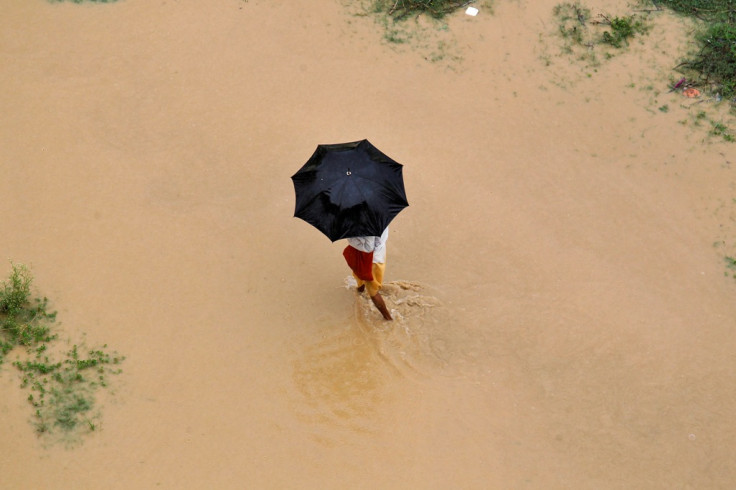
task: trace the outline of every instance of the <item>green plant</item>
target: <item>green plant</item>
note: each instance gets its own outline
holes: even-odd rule
[[[605,45],[618,49],[628,46],[628,40],[635,35],[648,32],[648,27],[643,18],[638,15],[611,18],[603,13],[593,16],[590,9],[577,1],[560,3],[553,8],[553,14],[558,22],[558,31],[563,40],[562,53],[573,55],[578,59],[594,66],[599,62],[595,51],[600,51],[603,59],[611,59],[614,55],[614,51],[610,49],[600,50],[599,45]]]
[[[116,355],[112,355],[100,349],[88,350],[86,356],[81,356],[79,346],[75,345],[64,354],[63,360],[54,362],[45,353],[45,349],[37,348],[34,360],[18,361],[14,363],[23,375],[21,386],[32,390],[27,399],[35,411],[35,427],[39,433],[50,433],[58,428],[65,432],[75,430],[90,431],[96,428],[95,420],[100,416],[93,412],[96,389],[107,387],[107,374],[120,374],[118,366],[125,358]]]
[[[628,44],[630,38],[637,34],[645,33],[647,30],[645,23],[640,19],[632,15],[630,16],[609,18],[604,15],[602,23],[610,26],[610,31],[604,31],[602,35],[601,42],[608,44],[616,48],[620,48]]]
[[[427,61],[440,64],[450,68],[462,59],[457,52],[456,40],[446,21],[442,20],[444,16],[468,4],[468,0],[362,0],[353,4],[354,15],[371,17],[382,29],[384,41],[396,50],[408,49],[416,52]],[[487,11],[492,10],[492,0],[481,0],[481,6]]]
[[[403,44],[409,42],[412,35],[409,31],[401,26],[392,19],[384,19],[384,39],[388,42],[394,44]]]
[[[468,4],[467,0],[373,0],[372,6],[374,13],[384,13],[395,19],[404,19],[412,15],[425,13],[435,18],[441,18],[450,13]]]
[[[76,435],[96,428],[95,420],[99,415],[94,412],[96,391],[107,386],[107,374],[120,374],[119,364],[125,359],[117,354],[106,352],[107,347],[87,350],[85,355],[81,355],[79,346],[75,345],[58,359],[51,354],[57,335],[51,333],[51,324],[55,321],[56,313],[47,312],[48,299],[31,299],[32,276],[26,266],[12,264],[12,272],[0,290],[0,364],[15,347],[25,347],[25,359],[12,362],[22,376],[21,387],[30,391],[27,398],[34,410],[35,426],[39,433],[49,434],[60,428],[65,435]]]
[[[721,136],[725,141],[732,142],[736,141],[736,139],[733,134],[728,127],[724,124],[720,122],[710,121],[712,128],[711,126],[710,134],[716,136]]]
[[[553,8],[553,14],[557,21],[557,31],[562,40],[562,53],[574,57],[575,59],[591,66],[598,65],[598,60],[594,49],[595,43],[595,25],[590,24],[591,11],[577,1],[560,3]]]
[[[685,62],[684,66],[700,73],[703,83],[716,85],[723,96],[730,99],[736,95],[736,24],[717,23],[709,26],[695,37],[701,47],[698,53],[691,59]]]
[[[732,23],[736,22],[736,4],[731,0],[654,0],[653,3],[657,6],[662,5],[676,12],[695,17],[706,22],[727,22]]]
[[[8,281],[3,283],[2,291],[0,293],[0,314],[5,314],[11,316],[17,315],[22,309],[28,301],[32,279],[26,266],[12,264],[13,269]]]
[[[7,281],[3,283],[0,293],[0,363],[2,363],[5,356],[16,346],[30,346],[43,342],[47,342],[53,339],[50,330],[49,324],[55,320],[56,313],[47,311],[47,298],[36,298],[31,303],[30,294],[32,277],[27,267],[22,264],[11,264],[12,271]]]
[[[731,257],[727,255],[724,259],[726,263],[726,267],[731,271],[732,271],[732,277],[736,279],[736,258]],[[725,275],[728,275],[728,272],[726,272]]]
[[[584,44],[587,42],[584,36],[591,13],[589,8],[582,6],[579,2],[571,3],[567,2],[556,5],[553,9],[553,14],[558,18],[559,24],[559,31],[562,37],[566,39],[570,39],[574,44]]]
[[[732,0],[656,0],[655,5],[660,4],[682,14],[694,17],[701,20],[703,24],[694,36],[698,47],[696,52],[677,67],[683,70],[696,72],[699,79],[699,85],[707,86],[716,93],[736,104],[736,2]]]

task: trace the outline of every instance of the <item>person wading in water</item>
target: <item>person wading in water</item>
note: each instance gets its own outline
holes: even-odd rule
[[[381,313],[385,320],[393,320],[379,291],[382,287],[386,258],[386,247],[389,231],[388,226],[380,236],[374,236],[352,237],[347,239],[349,245],[344,249],[343,254],[357,282],[357,290],[361,293],[367,290],[370,297],[376,307]]]

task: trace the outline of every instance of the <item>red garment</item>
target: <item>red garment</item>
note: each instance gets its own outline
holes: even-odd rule
[[[365,253],[349,245],[344,249],[343,254],[348,265],[358,278],[364,281],[373,281],[372,267],[373,261],[373,252]]]

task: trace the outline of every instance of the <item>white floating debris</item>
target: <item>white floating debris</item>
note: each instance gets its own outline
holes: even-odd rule
[[[465,12],[467,15],[474,16],[478,16],[476,15],[480,12],[479,11],[477,8],[473,7],[468,7]]]

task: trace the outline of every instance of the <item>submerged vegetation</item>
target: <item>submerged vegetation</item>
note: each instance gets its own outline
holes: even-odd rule
[[[456,48],[456,42],[445,19],[448,15],[473,4],[476,8],[491,12],[493,0],[363,0],[351,4],[356,16],[371,16],[382,27],[384,41],[398,50],[402,46],[408,46],[430,62],[444,62],[449,66],[462,59]]]
[[[729,256],[725,256],[724,258],[726,265],[727,270],[724,274],[727,276],[730,274],[735,280],[736,278],[736,258]]]
[[[736,102],[736,24],[731,24],[720,23],[709,26],[695,36],[700,47],[699,51],[681,65],[684,68],[699,73],[699,79],[702,85],[706,86],[723,97]]]
[[[473,3],[472,0],[373,0],[372,9],[378,13],[383,13],[397,20],[401,20],[413,15],[426,14],[438,19],[461,8]]]
[[[566,2],[556,5],[553,10],[553,14],[556,18],[559,26],[559,33],[564,41],[563,52],[576,56],[577,58],[593,65],[597,65],[599,50],[606,46],[618,49],[624,48],[629,45],[630,40],[637,35],[645,34],[649,28],[643,16],[636,14],[620,16],[613,16],[601,12],[594,15],[589,8],[577,1],[575,2]],[[606,59],[614,56],[614,51],[604,49],[603,54]]]
[[[647,27],[643,20],[639,17],[632,15],[621,17],[616,17],[610,18],[604,15],[599,23],[610,26],[610,29],[603,31],[601,42],[608,44],[616,48],[620,48],[629,43],[629,39],[633,37],[637,34],[646,33]]]
[[[75,345],[62,356],[61,360],[49,358],[45,343],[34,350],[32,360],[17,361],[13,363],[21,372],[23,376],[21,386],[31,391],[27,398],[34,410],[34,424],[38,433],[48,433],[58,429],[66,433],[73,431],[84,432],[95,431],[100,413],[94,411],[97,388],[108,386],[106,374],[120,374],[120,369],[116,367],[123,359],[99,349],[88,350],[81,352],[82,347]]]
[[[656,7],[661,5],[679,13],[690,15],[710,23],[713,22],[723,22],[733,24],[736,20],[736,3],[732,0],[652,0]]]
[[[736,0],[642,0],[634,11],[614,16],[604,12],[593,13],[586,5],[577,0],[556,5],[553,10],[559,36],[562,40],[562,54],[567,55],[583,65],[588,77],[597,72],[602,60],[611,59],[620,49],[625,49],[636,36],[649,33],[652,15],[667,9],[696,18],[692,41],[696,48],[670,70],[680,74],[670,77],[667,94],[676,91],[691,101],[687,108],[710,101],[713,114],[705,118],[701,116],[691,121],[686,119],[684,123],[699,126],[709,123],[707,135],[728,142],[736,141],[733,130],[728,126],[733,125],[733,116],[736,112]],[[722,101],[729,101],[730,117],[715,105]],[[669,105],[658,106],[661,113],[669,112]],[[547,65],[551,64],[550,58],[545,56]]]
[[[654,0],[655,5],[661,5],[671,9],[676,12],[696,18],[703,22],[695,37],[697,47],[696,52],[692,54],[678,67],[693,74],[697,79],[699,85],[720,96],[736,104],[736,1],[732,0]]]
[[[631,38],[648,31],[647,15],[665,8],[700,20],[700,26],[693,36],[697,49],[675,68],[686,74],[688,88],[696,86],[707,91],[718,99],[727,99],[736,105],[736,0],[652,0],[655,9],[642,9],[629,15],[611,16],[605,13],[592,14],[591,10],[578,1],[558,4],[553,11],[559,25],[559,32],[564,40],[564,51],[592,64],[597,64],[596,47],[605,44],[618,48],[627,47]],[[612,56],[612,52],[605,52],[606,57]]]
[[[32,276],[27,266],[12,264],[12,272],[0,290],[0,368],[10,353],[17,349],[21,350],[17,360],[12,363],[22,375],[21,388],[29,390],[27,400],[33,408],[34,425],[39,434],[60,433],[65,442],[75,442],[81,434],[95,430],[99,416],[96,406],[97,390],[108,386],[107,374],[120,374],[119,365],[125,358],[105,351],[106,345],[99,349],[84,349],[83,345],[74,345],[66,352],[56,353],[58,335],[51,333],[51,324],[55,321],[56,313],[47,311],[48,299],[31,298]]]

